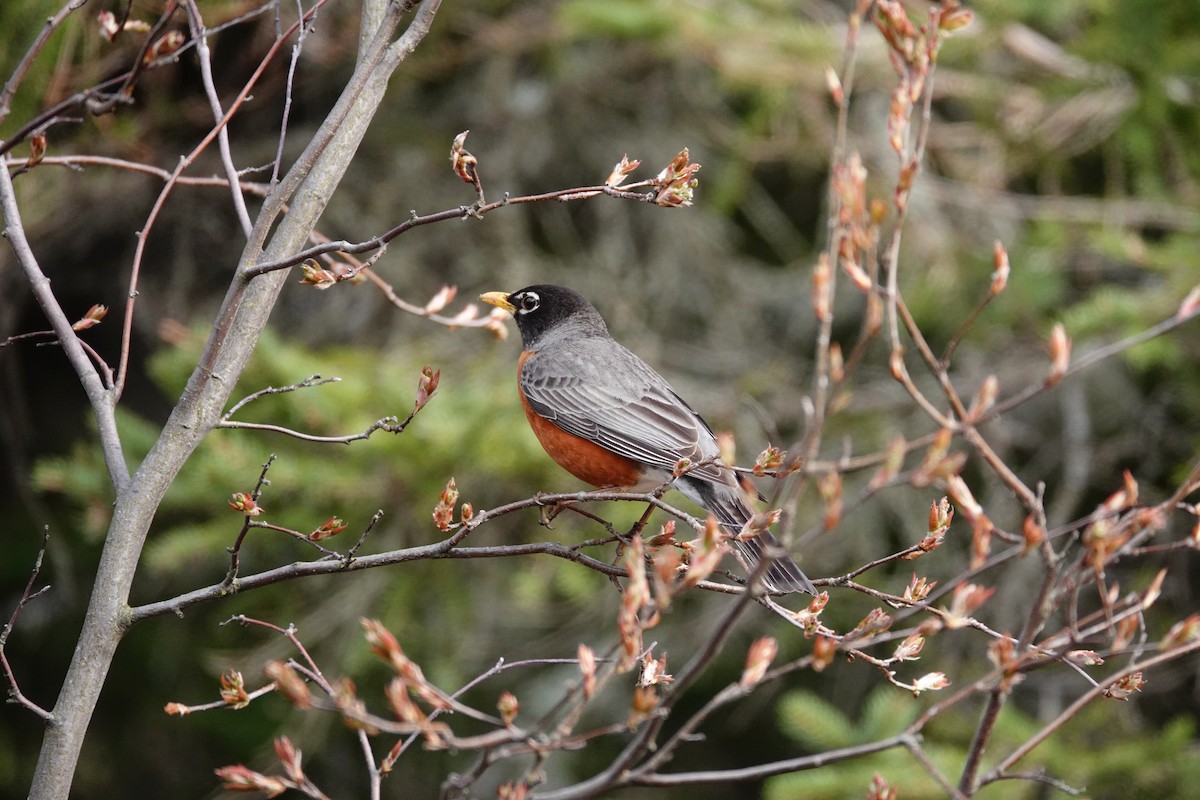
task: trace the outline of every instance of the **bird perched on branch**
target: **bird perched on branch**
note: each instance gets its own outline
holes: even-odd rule
[[[536,284],[512,293],[492,292],[481,295],[480,300],[512,313],[524,344],[518,366],[518,392],[529,423],[546,452],[568,472],[595,486],[646,490],[670,481],[681,460],[695,466],[674,479],[674,487],[715,517],[722,526],[747,569],[753,571],[768,546],[776,556],[763,576],[763,586],[771,591],[816,593],[816,589],[769,531],[744,540],[736,538],[753,516],[732,469],[720,461],[717,439],[709,426],[651,366],[611,337],[600,314],[584,297],[569,288]]]

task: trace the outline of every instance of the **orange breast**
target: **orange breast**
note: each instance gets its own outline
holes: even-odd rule
[[[588,440],[565,431],[550,421],[542,417],[531,408],[518,383],[521,403],[532,430],[547,454],[557,463],[576,477],[594,486],[601,487],[632,487],[638,485],[643,476],[643,470],[635,461],[616,454]],[[519,371],[532,353],[522,353],[518,369]]]

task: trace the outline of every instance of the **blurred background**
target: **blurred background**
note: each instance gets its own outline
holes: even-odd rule
[[[608,199],[512,206],[485,217],[416,228],[393,242],[376,269],[408,301],[422,304],[446,283],[460,288],[452,313],[482,292],[548,281],[573,286],[595,302],[617,337],[662,371],[716,429],[735,431],[744,464],[768,443],[787,448],[801,437],[812,369],[811,269],[824,242],[825,186],[835,119],[822,71],[841,65],[848,3],[788,0],[482,0],[443,5],[431,34],[393,80],[388,98],[319,229],[332,239],[366,240],[409,216],[472,203],[473,191],[449,170],[449,142],[464,129],[490,199],[599,183],[626,152],[651,177],[685,145],[702,168],[694,207],[675,211]],[[1002,398],[1047,374],[1046,333],[1063,321],[1079,355],[1169,317],[1200,276],[1200,34],[1198,1],[979,1],[976,21],[942,48],[925,171],[913,196],[901,257],[901,289],[937,352],[989,288],[994,239],[1009,247],[1010,285],[970,330],[955,359],[954,379],[969,396],[988,373],[998,375]],[[262,502],[269,521],[307,531],[337,514],[355,537],[378,508],[385,514],[366,545],[373,552],[438,540],[429,514],[450,476],[476,510],[579,484],[548,461],[528,431],[514,394],[517,332],[501,343],[480,329],[450,330],[399,311],[368,283],[321,291],[289,281],[264,339],[233,397],[323,374],[341,383],[260,400],[238,416],[328,435],[358,432],[383,415],[409,413],[422,364],[442,369],[440,392],[407,432],[340,447],[242,431],[214,431],[166,498],[150,536],[134,598],[149,603],[222,580],[240,519],[224,505],[232,492],[250,490],[269,454],[277,455]],[[312,777],[335,796],[355,796],[365,784],[356,743],[337,721],[267,698],[245,710],[166,718],[162,705],[215,700],[220,671],[236,667],[257,687],[263,662],[292,655],[282,640],[220,621],[238,613],[293,624],[329,676],[352,675],[369,699],[389,677],[363,644],[358,617],[381,617],[434,682],[452,691],[501,659],[573,656],[579,642],[605,647],[620,597],[600,575],[552,558],[423,562],[269,588],[137,625],[120,647],[76,779],[76,797],[213,796],[213,768],[237,761],[269,769],[271,737],[285,731],[304,751]],[[56,349],[21,343],[0,350],[0,513],[7,534],[0,569],[0,612],[7,616],[26,582],[44,524],[53,537],[42,577],[54,589],[25,609],[7,650],[27,696],[51,706],[76,639],[112,501],[81,388]],[[1029,486],[1044,480],[1051,526],[1086,515],[1132,471],[1150,503],[1170,495],[1195,460],[1200,440],[1200,337],[1194,324],[1106,361],[993,423],[985,433]],[[225,189],[177,187],[149,238],[121,425],[133,460],[147,451],[192,369],[242,248]],[[45,165],[17,178],[27,233],[69,317],[101,302],[114,310],[87,338],[109,360],[115,358],[133,247],[161,184],[146,175],[94,166],[78,172]],[[1094,705],[1029,759],[1096,798],[1189,797],[1200,773],[1194,733],[1200,706],[1194,659],[1155,673],[1137,702]],[[736,767],[889,735],[937,698],[905,696],[864,665],[840,664],[820,675],[802,674],[758,692],[676,760],[674,769]],[[171,168],[212,126],[194,56],[143,79],[131,108],[50,131],[49,155],[100,154]],[[820,532],[820,498],[803,498],[793,543],[808,575],[834,575],[919,540],[936,491],[898,488],[848,511],[836,531]],[[54,101],[123,69],[136,51],[135,37],[108,44],[97,34],[96,13],[122,4],[87,5],[57,33],[21,88],[0,139]],[[829,422],[822,457],[875,451],[897,434],[913,439],[933,429],[888,375],[885,345],[876,343]],[[357,48],[357,4],[333,3],[324,10],[298,65],[286,155],[294,158],[339,94]],[[943,795],[900,751],[760,784],[694,788],[691,797],[857,798],[880,771],[909,799]],[[872,194],[889,200],[896,164],[884,132],[893,72],[877,32],[864,25],[848,143],[866,162]],[[230,130],[239,167],[266,165],[275,153],[287,72],[279,60]],[[994,753],[1022,741],[1078,694],[1077,677],[1064,673],[1019,690],[1003,717]],[[275,34],[269,14],[212,38],[217,89],[232,98]],[[41,737],[36,718],[11,706],[0,712],[0,796],[23,797]],[[724,597],[686,596],[653,634],[679,669],[728,601]],[[468,698],[487,709],[508,688],[533,719],[575,672],[541,667],[491,678]],[[781,638],[781,659],[807,653],[810,644],[766,613],[752,614],[697,697],[737,679],[748,643],[766,632]],[[7,77],[58,0],[0,4],[0,75]],[[0,248],[0,337],[47,327],[7,249]],[[384,786],[388,796],[433,796],[446,772],[468,766],[461,756],[412,752]],[[476,543],[592,538],[598,530],[566,514],[547,532],[530,512],[487,525]],[[962,571],[970,541],[966,531],[929,558],[872,577],[899,592],[914,566],[936,580]],[[937,721],[927,745],[952,775],[971,738],[977,707]],[[942,636],[921,662],[962,685],[988,669],[974,649]],[[255,530],[243,552],[244,574],[310,556],[292,540]],[[1021,517],[1003,489],[973,464],[967,480],[1000,527],[1019,530]],[[550,762],[554,782],[594,773],[620,745],[614,740]],[[843,285],[834,335],[849,350],[862,323],[862,295]],[[825,622],[845,631],[872,609],[867,597],[835,592]],[[1159,629],[1197,608],[1194,580],[1169,581]],[[1016,569],[985,612],[993,628],[1013,627],[1004,600],[1028,591]],[[201,9],[210,28],[258,4],[211,0]],[[983,797],[1050,797],[1045,785],[991,785]],[[1161,564],[1134,564],[1123,581],[1141,587]],[[155,20],[162,4],[134,2],[133,18]],[[1194,557],[1173,556],[1174,577],[1197,571]],[[212,148],[189,174],[219,173]],[[847,498],[871,475],[847,476]],[[640,508],[605,509],[631,521]]]

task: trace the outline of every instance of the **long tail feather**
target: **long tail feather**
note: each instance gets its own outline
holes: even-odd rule
[[[783,551],[780,542],[767,530],[755,538],[746,540],[730,540],[735,551],[746,570],[751,573],[763,559],[764,549],[771,548],[780,555],[770,564],[763,578],[764,587],[771,591],[788,593],[803,592],[816,596],[817,589],[801,570],[794,560]],[[713,515],[730,533],[737,534],[752,517],[752,511],[746,504],[736,488],[695,480],[688,481],[685,477],[677,483],[678,488]]]

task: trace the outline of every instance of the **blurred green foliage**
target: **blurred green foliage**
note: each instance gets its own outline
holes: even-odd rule
[[[1200,766],[1194,757],[1195,727],[1191,719],[1180,717],[1161,727],[1145,725],[1119,701],[1096,702],[1035,749],[1019,764],[1017,772],[1056,779],[1096,800],[1119,800],[1126,798],[1186,797],[1200,776]],[[785,694],[778,707],[781,732],[811,752],[871,743],[902,732],[928,704],[884,684],[871,691],[855,714],[806,689]],[[875,774],[880,774],[904,799],[929,800],[946,797],[945,791],[904,748],[897,748],[867,759],[859,759],[770,779],[764,791],[766,800],[804,797],[814,800],[836,800],[864,794]],[[974,719],[969,715],[942,715],[926,730],[921,745],[931,763],[953,783],[965,758],[974,730]],[[1000,716],[982,771],[1039,732],[1045,723],[1015,704],[1009,704]],[[977,796],[986,800],[1025,800],[1060,795],[1045,783],[1032,779],[994,782],[982,788]]]

